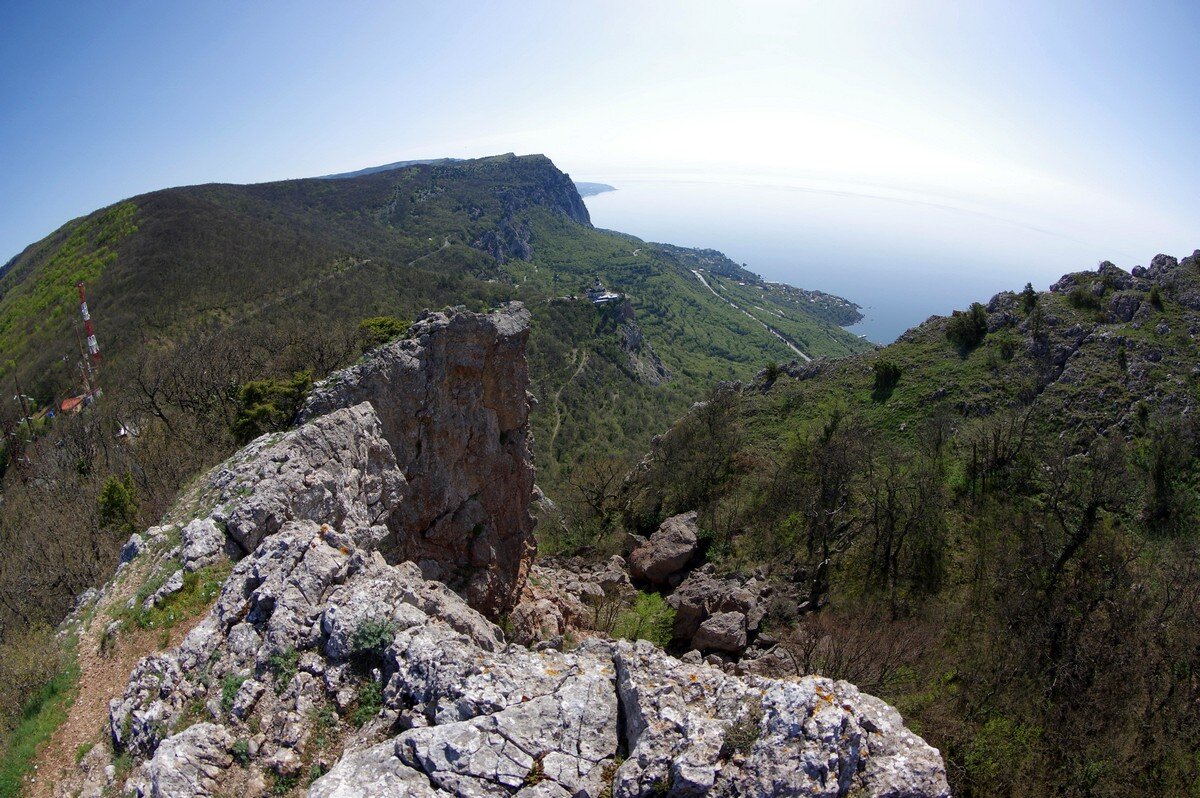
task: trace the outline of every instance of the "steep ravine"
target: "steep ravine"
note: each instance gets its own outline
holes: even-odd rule
[[[455,310],[422,316],[409,339],[389,344],[318,386],[296,429],[258,439],[204,477],[162,525],[132,539],[115,579],[82,603],[65,626],[99,657],[142,640],[152,647],[110,697],[106,724],[77,764],[46,761],[42,772],[62,772],[54,794],[168,796],[307,794],[313,796],[619,796],[686,795],[949,796],[940,754],[906,729],[897,711],[847,683],[812,677],[786,681],[736,676],[709,665],[679,661],[649,644],[588,637],[570,651],[510,644],[496,623],[521,597],[533,554],[525,342],[530,317],[515,303],[487,317]],[[183,639],[138,633],[159,620],[216,573],[221,586]],[[81,690],[112,690],[112,685],[84,683]]]

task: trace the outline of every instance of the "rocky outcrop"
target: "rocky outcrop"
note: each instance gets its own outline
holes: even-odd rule
[[[619,796],[666,795],[741,795],[872,796],[949,796],[942,760],[936,751],[905,729],[898,713],[879,699],[861,694],[852,684],[811,676],[795,681],[735,678],[709,666],[683,664],[644,642],[616,646],[617,685],[625,717],[625,741],[630,755],[615,775],[613,794]]]
[[[427,574],[462,590],[472,605],[495,617],[516,603],[533,550],[533,519],[528,510],[533,484],[529,439],[528,372],[524,352],[531,317],[522,305],[514,303],[488,316],[452,309],[419,317],[407,338],[370,352],[358,365],[334,374],[316,387],[300,413],[300,426],[290,432],[259,437],[207,478],[207,500],[215,504],[209,523],[223,528],[244,553],[291,520],[310,519],[369,538],[390,561],[415,560]],[[187,526],[184,564],[192,569],[218,554],[211,526]]]
[[[530,628],[529,638],[555,637],[535,650],[512,644],[482,612],[506,608],[523,582],[530,555],[526,505],[532,496],[522,351],[528,317],[519,306],[488,318],[453,312],[422,317],[415,340],[393,344],[321,386],[306,406],[301,428],[261,438],[212,473],[197,498],[216,503],[180,528],[148,530],[138,564],[182,586],[185,572],[206,569],[228,553],[245,552],[228,574],[212,607],[175,647],[142,658],[109,708],[108,728],[114,747],[134,763],[124,790],[138,796],[280,795],[307,785],[310,796],[607,796],[776,794],[946,796],[945,773],[938,753],[905,729],[895,711],[847,684],[812,678],[792,683],[740,677],[701,663],[684,664],[650,645],[590,636],[577,648],[564,633],[586,615],[627,600],[634,591],[621,557],[573,573],[557,567],[537,569],[509,623]],[[733,588],[718,603],[698,608],[696,636],[708,635],[715,652],[744,646],[754,608]],[[671,518],[651,541],[663,555],[647,558],[642,573],[675,573],[695,552],[694,516]]]
[[[311,772],[322,761],[332,767],[311,785],[310,796],[460,795],[581,796],[844,794],[946,796],[945,773],[938,753],[904,728],[897,712],[847,684],[813,677],[794,682],[739,678],[702,664],[684,664],[644,641],[634,644],[591,638],[574,651],[528,649],[505,643],[501,631],[441,583],[425,579],[414,563],[390,564],[369,548],[373,539],[305,521],[288,521],[235,566],[213,608],[177,648],[146,658],[134,672],[124,695],[110,706],[110,728],[115,744],[139,761],[127,787],[139,796],[201,796],[217,794],[239,779],[261,784]],[[379,697],[365,727],[356,733],[338,715],[363,706],[371,694]]]
[[[391,561],[414,560],[426,574],[460,588],[474,606],[495,617],[516,603],[533,550],[533,519],[528,510],[534,482],[530,454],[528,375],[525,350],[531,316],[520,303],[514,303],[487,316],[456,310],[424,314],[413,324],[408,337],[371,352],[360,364],[338,373],[317,385],[301,412],[301,422],[369,401],[379,420],[380,429],[403,480],[398,485],[382,484],[370,496],[380,504],[371,521],[384,524],[389,532],[379,547]]]
[[[209,519],[199,519],[186,526],[184,558],[189,562],[207,560],[214,554],[210,529],[221,526],[245,553],[252,551],[268,536],[280,530],[288,520],[313,519],[340,529],[352,529],[381,541],[389,534],[389,519],[411,493],[402,472],[398,468],[394,451],[385,438],[380,418],[370,403],[364,401],[329,413],[284,434],[261,436],[212,472],[207,481],[218,502]]]
[[[617,303],[602,307],[602,314],[610,316],[621,348],[625,352],[632,375],[636,379],[652,386],[658,386],[670,380],[672,376],[636,321],[636,314],[632,302],[627,298]]]

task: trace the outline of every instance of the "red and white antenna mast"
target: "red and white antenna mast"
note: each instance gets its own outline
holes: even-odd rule
[[[80,308],[85,330],[85,337],[88,353],[92,361],[99,363],[103,358],[100,352],[88,309],[83,282],[79,282],[77,285],[80,297]]]

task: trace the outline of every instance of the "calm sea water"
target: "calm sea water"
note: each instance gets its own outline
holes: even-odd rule
[[[860,304],[866,318],[851,330],[884,344],[934,314],[944,315],[1005,290],[1020,290],[1028,281],[1041,291],[1066,272],[1092,268],[1106,256],[1091,246],[1010,221],[942,203],[914,199],[863,186],[837,189],[799,185],[774,185],[717,178],[623,178],[590,174],[587,179],[608,183],[618,189],[585,199],[595,226],[626,232],[650,241],[717,249],[767,279],[837,294]]]

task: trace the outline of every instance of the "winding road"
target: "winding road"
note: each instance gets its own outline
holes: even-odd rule
[[[781,333],[768,325],[715,290],[696,269],[690,269],[696,277],[711,293],[748,317],[761,325],[770,333],[776,337],[806,362],[811,362],[811,358]]]

